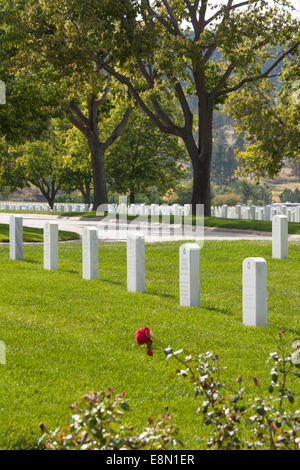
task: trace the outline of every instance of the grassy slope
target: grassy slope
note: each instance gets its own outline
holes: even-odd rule
[[[42,246],[25,246],[23,262],[13,262],[8,260],[8,247],[0,246],[1,271],[0,294],[0,339],[7,344],[7,365],[0,365],[0,448],[26,448],[34,446],[39,436],[38,426],[42,420],[49,429],[68,422],[69,406],[83,394],[111,385],[119,392],[126,390],[131,407],[129,421],[138,426],[146,421],[150,415],[156,417],[167,404],[181,430],[181,435],[188,449],[201,448],[207,431],[196,415],[198,404],[191,387],[183,378],[172,378],[175,363],[165,363],[161,355],[155,351],[153,358],[146,356],[145,350],[134,343],[134,332],[138,327],[149,326],[157,337],[177,348],[183,347],[201,352],[211,350],[218,353],[223,363],[228,366],[227,377],[233,380],[240,374],[245,378],[245,383],[251,387],[251,376],[256,375],[266,387],[270,367],[265,365],[268,354],[276,348],[276,333],[285,328],[288,342],[300,333],[300,301],[299,278],[300,244],[291,244],[289,260],[272,260],[270,242],[206,242],[201,251],[201,276],[202,308],[183,308],[178,306],[178,250],[180,242],[146,245],[147,294],[134,294],[126,292],[126,249],[124,244],[101,244],[99,248],[100,281],[85,281],[81,279],[81,247],[76,244],[60,245],[60,266],[58,272],[45,272],[42,266]],[[242,326],[241,272],[243,259],[249,256],[264,256],[268,263],[268,325],[265,329]]]
[[[43,231],[42,229],[27,227],[23,227],[23,242],[43,242]],[[78,234],[73,232],[63,231],[59,231],[59,241],[64,241],[75,240],[80,238]],[[9,226],[6,224],[0,224],[0,242],[9,242]]]

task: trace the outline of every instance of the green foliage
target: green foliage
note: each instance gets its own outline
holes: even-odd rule
[[[61,114],[62,110],[59,106],[59,100],[61,96],[61,91],[56,82],[57,76],[49,64],[34,68],[26,69],[19,64],[18,59],[24,52],[25,43],[27,38],[22,17],[26,4],[24,0],[18,2],[1,0],[0,5],[0,79],[6,83],[6,104],[0,106],[0,138],[5,136],[8,142],[15,144],[22,143],[27,139],[39,138],[40,134],[46,129],[50,119]],[[52,76],[52,83],[49,81]]]
[[[74,127],[67,130],[64,136],[63,151],[62,176],[61,174],[62,182],[61,189],[69,193],[78,190],[80,191],[86,204],[91,204],[92,176],[92,168],[90,152],[86,138]]]
[[[254,184],[244,179],[237,179],[233,184],[225,186],[213,186],[212,190],[215,194],[213,201],[215,205],[221,205],[223,204],[234,205],[238,203],[248,204],[250,202],[256,205],[264,205],[272,203],[272,192],[271,188],[267,185],[258,184]],[[233,203],[234,204],[230,204],[231,198]],[[227,200],[229,202],[221,202]]]
[[[256,388],[256,392],[254,396],[242,386],[242,377],[237,378],[237,388],[225,383],[221,377],[222,373],[226,368],[220,366],[219,356],[210,352],[203,354],[196,354],[181,350],[174,352],[170,347],[163,349],[167,361],[171,359],[178,361],[181,368],[176,371],[177,375],[188,379],[193,385],[195,392],[195,396],[200,402],[197,414],[202,417],[204,423],[209,429],[209,437],[206,445],[208,449],[221,450],[259,449],[280,450],[300,450],[300,409],[293,410],[296,393],[289,388],[294,382],[295,377],[300,379],[300,339],[293,341],[293,353],[289,350],[282,338],[284,331],[279,331],[279,339],[278,352],[271,353],[268,361],[273,362],[270,373],[271,381],[268,394],[264,393],[260,386],[257,377],[253,377],[253,383]],[[156,339],[151,334],[151,340],[157,349],[162,349],[161,342],[156,347]]]
[[[211,175],[213,183],[217,185],[231,185],[235,178],[234,175],[235,170],[237,169],[238,163],[235,155],[234,148],[243,146],[243,136],[237,136],[234,129],[235,125],[234,121],[223,113],[216,111],[214,117],[213,128],[214,134],[212,156],[212,171]]]
[[[63,429],[58,429],[53,432],[45,432],[39,442],[39,446],[44,446],[49,450],[166,450],[170,447],[176,447],[178,442],[177,437],[178,430],[171,422],[172,416],[167,414],[159,418],[156,424],[151,417],[148,421],[148,426],[143,429],[142,433],[138,435],[134,435],[133,430],[125,421],[124,414],[129,409],[129,405],[125,400],[125,394],[116,395],[113,389],[109,388],[108,390],[83,396],[81,401],[70,406],[74,413],[71,418],[71,424]],[[42,432],[45,431],[44,425],[41,425]]]
[[[22,188],[31,184],[37,187],[52,207],[59,189],[68,192],[80,190],[86,202],[89,203],[92,177],[91,165],[89,149],[85,139],[76,129],[70,128],[68,121],[55,119],[51,121],[47,131],[42,134],[38,140],[28,141],[18,146],[9,145],[4,137],[0,140],[0,183],[2,187],[8,186],[12,188]]]
[[[230,206],[233,206],[238,204],[241,203],[241,197],[238,195],[234,193],[224,193],[224,194],[216,196],[213,200],[212,202],[214,206],[220,206],[224,204],[226,204]]]
[[[300,191],[297,187],[294,191],[290,189],[286,188],[285,188],[283,192],[280,194],[279,199],[280,197],[280,202],[284,203],[287,202],[296,203],[300,203]]]
[[[247,144],[244,150],[238,149],[236,153],[239,161],[239,169],[236,173],[244,176],[253,175],[258,179],[262,176],[267,175],[271,177],[277,176],[284,164],[285,159],[299,159],[300,147],[300,100],[293,102],[293,91],[286,89],[282,83],[279,92],[274,83],[263,81],[246,88],[232,96],[226,108],[231,117],[236,120],[238,133],[243,133]]]
[[[241,196],[242,203],[247,204],[249,200],[256,205],[266,205],[272,203],[272,192],[270,188],[266,185],[261,185],[250,183],[245,180],[239,180],[234,183],[234,188],[237,194]]]
[[[44,61],[51,67],[67,82],[70,95],[78,96],[78,92],[97,96],[104,83],[111,85],[114,79],[118,82],[122,91],[126,90],[129,96],[155,123],[163,132],[181,138],[196,169],[193,202],[205,203],[206,211],[210,210],[209,183],[212,140],[211,129],[212,115],[217,106],[224,103],[230,93],[263,78],[269,78],[282,60],[297,52],[297,41],[295,35],[299,28],[299,22],[291,17],[291,9],[287,1],[275,0],[270,7],[265,0],[250,1],[247,6],[243,3],[223,5],[212,3],[213,14],[209,11],[207,2],[189,2],[184,0],[160,1],[149,2],[145,0],[135,1],[125,0],[117,5],[106,0],[87,0],[83,2],[31,0],[28,4],[23,19],[30,36],[26,45],[28,62],[40,64]],[[175,97],[180,112],[174,115],[164,108],[164,102]],[[188,105],[190,95],[196,96],[196,107]],[[287,70],[291,60],[286,59]],[[216,54],[220,60],[215,61]]]
[[[174,189],[178,184],[181,178],[185,177],[185,172],[183,164],[186,158],[186,154],[184,148],[178,143],[178,138],[171,136],[162,133],[148,116],[146,116],[137,108],[132,114],[127,125],[122,134],[115,144],[108,149],[106,153],[106,175],[112,191],[116,191],[122,194],[129,192],[134,203],[134,196],[139,193],[149,196],[151,195],[152,188],[156,188],[158,195],[163,195],[167,190]]]

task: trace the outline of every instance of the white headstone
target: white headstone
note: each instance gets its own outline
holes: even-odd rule
[[[246,258],[243,263],[243,324],[250,326],[267,326],[267,263],[264,258]]]
[[[228,207],[225,203],[225,205],[222,205],[221,212],[221,218],[227,218],[228,216]]]
[[[251,220],[255,220],[256,211],[256,207],[255,205],[251,205],[250,208],[250,218]]]
[[[270,221],[271,215],[271,209],[270,205],[266,205],[268,206],[264,206],[264,220],[268,221],[269,219]]]
[[[145,292],[145,238],[143,234],[135,232],[128,232],[127,241],[127,288],[128,292]]]
[[[235,206],[235,210],[236,214],[235,215],[237,219],[241,219],[241,212],[242,208],[241,205],[237,205]]]
[[[44,270],[58,270],[58,224],[55,222],[46,222],[44,226]]]
[[[200,306],[200,246],[194,243],[188,243],[180,246],[179,254],[180,288],[180,306]]]
[[[10,218],[9,230],[10,246],[10,260],[23,260],[23,220],[22,216],[15,215],[11,215]]]
[[[98,279],[98,242],[97,229],[89,227],[86,227],[83,232],[82,245],[82,250],[83,272],[83,279],[88,280],[94,280]]]
[[[288,259],[288,220],[287,216],[283,215],[275,215],[272,220],[272,257],[278,259]]]

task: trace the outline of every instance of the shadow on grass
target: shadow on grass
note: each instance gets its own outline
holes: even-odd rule
[[[66,273],[75,274],[80,276],[82,273],[82,272],[77,270],[71,269],[63,269],[59,268],[57,272]]]
[[[37,260],[28,258],[26,258],[21,261],[24,263],[33,264],[37,265],[37,264],[41,265],[42,268],[43,266],[43,265],[42,261]]]
[[[124,283],[120,281],[116,281],[112,280],[99,278],[100,281],[106,283],[115,285],[120,286],[124,286]]]
[[[158,297],[162,297],[166,298],[175,299],[177,298],[177,296],[163,292],[153,289],[155,290],[150,289],[149,292],[147,289],[145,294]]]
[[[233,312],[231,310],[227,309],[220,308],[213,306],[202,304],[201,303],[201,307],[205,310],[211,311],[213,312],[220,313],[224,315],[233,315]]]

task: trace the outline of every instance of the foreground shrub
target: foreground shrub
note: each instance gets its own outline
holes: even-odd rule
[[[86,395],[77,403],[70,407],[75,412],[72,416],[70,425],[52,432],[48,432],[43,424],[40,426],[43,433],[42,437],[39,442],[39,447],[44,447],[49,450],[162,450],[166,450],[170,447],[174,448],[178,445],[182,445],[180,441],[176,439],[179,430],[171,423],[172,415],[166,414],[159,418],[157,422],[149,417],[148,424],[139,435],[135,435],[132,428],[125,422],[124,413],[130,408],[125,399],[125,394],[116,395],[112,388],[107,390]]]
[[[249,394],[242,386],[243,379],[238,376],[235,389],[221,381],[221,374],[223,369],[220,365],[219,357],[211,352],[195,355],[182,350],[173,352],[172,348],[163,346],[152,334],[149,328],[142,328],[136,334],[136,339],[139,345],[146,345],[148,356],[150,347],[152,355],[154,350],[163,351],[166,356],[166,360],[175,359],[181,366],[177,371],[177,376],[188,377],[200,402],[197,412],[209,430],[209,437],[206,445],[208,449],[223,450],[251,449],[290,450],[300,450],[300,410],[292,411],[291,406],[294,402],[296,394],[289,388],[292,377],[300,378],[299,368],[300,364],[300,340],[295,340],[292,345],[293,351],[289,351],[283,340],[284,330],[278,333],[278,351],[270,354],[268,362],[272,361],[271,378],[268,394],[264,395],[257,378],[253,377],[255,396]]]

